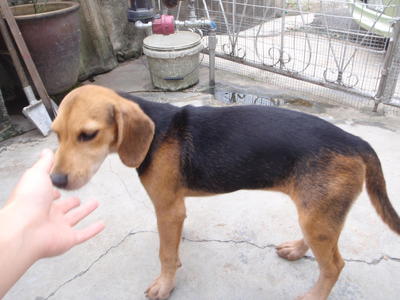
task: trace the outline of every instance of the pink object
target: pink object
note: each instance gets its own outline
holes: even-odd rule
[[[161,34],[166,35],[173,34],[175,30],[174,21],[174,16],[170,15],[160,15],[162,16],[158,19],[154,19],[152,25],[152,30],[154,34]]]

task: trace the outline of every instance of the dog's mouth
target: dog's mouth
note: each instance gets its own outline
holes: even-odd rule
[[[81,188],[87,184],[89,180],[79,180],[77,181],[72,182],[65,188],[63,189],[67,190],[77,190]]]
[[[82,177],[75,178],[71,178],[68,174],[60,173],[52,173],[50,176],[52,182],[55,187],[66,190],[76,190],[84,186],[84,185],[90,180]]]
[[[102,163],[102,161],[93,165],[92,165],[90,169],[85,171],[81,171],[75,174],[67,172],[58,171],[54,169],[50,176],[52,182],[55,187],[66,190],[76,190],[81,188],[87,184],[99,169]]]

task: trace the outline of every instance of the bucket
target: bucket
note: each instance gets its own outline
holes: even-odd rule
[[[143,42],[143,49],[144,53],[147,57],[151,78],[154,86],[164,90],[175,91],[190,87],[199,82],[199,54],[203,48],[200,35],[187,31],[181,31],[170,35],[164,35],[154,34],[145,38]]]

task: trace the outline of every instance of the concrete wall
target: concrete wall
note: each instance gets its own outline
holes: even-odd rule
[[[81,28],[82,34],[81,57],[80,80],[84,79],[94,74],[105,72],[110,70],[117,66],[119,61],[120,62],[130,58],[139,56],[141,53],[142,41],[144,37],[143,32],[135,29],[133,24],[128,22],[127,17],[128,1],[114,0],[100,0],[96,1],[90,0],[78,0],[81,4]]]

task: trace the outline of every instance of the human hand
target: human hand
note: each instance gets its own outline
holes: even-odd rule
[[[49,150],[44,150],[39,161],[34,164],[34,166],[25,172],[12,193],[4,209],[2,214],[6,216],[9,215],[8,222],[11,235],[13,231],[19,230],[23,232],[21,243],[22,248],[27,247],[32,251],[33,259],[53,256],[61,254],[73,247],[93,237],[104,229],[104,224],[100,222],[95,223],[83,229],[76,229],[73,227],[98,207],[98,202],[93,200],[81,205],[79,199],[75,197],[54,201],[60,197],[59,191],[54,188],[50,179],[49,175],[53,162],[53,153]]]

